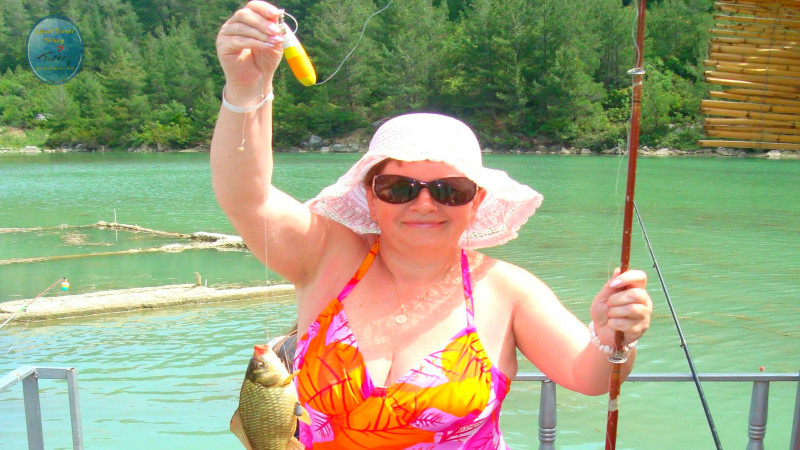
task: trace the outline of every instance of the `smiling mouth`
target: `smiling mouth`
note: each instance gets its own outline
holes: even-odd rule
[[[442,221],[407,221],[403,223],[409,227],[422,229],[429,228],[434,228],[440,226],[445,222]]]

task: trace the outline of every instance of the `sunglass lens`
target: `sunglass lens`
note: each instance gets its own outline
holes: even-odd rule
[[[416,195],[420,188],[416,186],[413,179],[400,176],[388,175],[377,175],[374,180],[374,193],[379,199],[388,203],[397,204],[405,203],[411,201]]]
[[[466,178],[457,177],[459,178],[448,178],[437,180],[435,185],[430,186],[431,194],[434,198],[438,202],[448,206],[456,206],[463,205],[470,202],[474,197],[476,193],[476,186],[474,182]]]

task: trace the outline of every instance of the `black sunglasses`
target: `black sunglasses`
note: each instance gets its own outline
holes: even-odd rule
[[[432,198],[439,203],[448,206],[459,206],[467,204],[473,200],[477,192],[477,185],[471,180],[465,177],[448,177],[425,182],[399,175],[380,174],[373,177],[372,188],[377,198],[385,202],[393,204],[400,204],[409,202],[417,198],[423,188],[427,188]]]

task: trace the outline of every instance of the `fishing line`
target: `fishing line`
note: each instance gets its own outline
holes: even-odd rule
[[[356,42],[350,51],[347,53],[333,73],[324,80],[313,85],[321,85],[329,81],[338,73],[345,63],[353,54],[360,44],[365,34],[368,25],[372,18],[385,11],[393,2],[393,0],[389,0],[389,2],[383,7],[369,15],[363,24],[362,29]],[[269,268],[267,264],[268,258],[268,246],[267,242],[268,236],[268,225],[266,215],[264,218],[264,254],[265,276],[265,287],[269,288]],[[272,309],[269,304],[269,293],[265,293],[265,299],[267,304],[265,334],[265,341],[269,341],[270,333],[269,328],[272,321],[271,319]],[[299,30],[299,23],[297,19],[289,13],[282,11],[282,14],[288,17],[294,22],[295,28],[290,32],[295,33]],[[243,122],[242,141],[238,150],[243,152],[245,141],[245,132],[246,114]],[[255,55],[258,61],[258,67],[262,65],[263,52],[260,51]],[[262,99],[266,96],[262,83]],[[265,189],[271,189],[268,185]],[[262,118],[264,113],[262,112]]]
[[[63,277],[57,280],[36,296],[32,299],[26,303],[19,309],[16,311],[0,325],[0,329],[1,329],[19,314],[26,311],[28,307],[38,299],[47,293],[47,292],[58,284],[60,284],[63,291],[69,290],[69,283],[66,277]]]
[[[272,308],[270,307],[269,284],[268,249],[267,238],[268,240],[268,227],[267,216],[265,213],[263,223],[264,252],[265,284],[265,305],[266,309],[265,320],[265,344],[269,342],[270,338],[270,329]],[[255,56],[258,61],[258,66],[261,67],[263,63],[263,51],[259,51]],[[265,120],[266,108],[261,108],[260,112],[262,120],[262,125]],[[270,178],[270,182],[265,188],[267,191],[265,197],[268,197],[272,181]],[[262,98],[265,98],[265,89],[263,81],[262,84]],[[298,26],[295,18],[287,13],[284,13],[292,18],[295,22],[296,27]],[[244,141],[244,128],[243,130],[243,143]]]
[[[320,82],[316,83],[316,85],[320,85],[325,83],[334,77],[339,71],[343,67],[344,63],[348,60],[355,51],[359,45],[365,33],[368,24],[371,19],[384,11],[392,4],[393,0],[390,0],[384,7],[373,13],[368,17],[365,21],[358,39],[356,43],[332,74],[327,78]],[[294,20],[294,17],[291,18]]]
[[[711,432],[718,450],[722,450],[722,446],[702,387],[686,340],[684,335],[678,318],[672,303],[671,298],[648,236],[636,203],[634,201],[633,205],[636,216],[642,231],[643,237],[658,277],[680,339],[680,344],[683,349],[705,413]]]
[[[24,337],[25,336],[25,332],[27,329],[29,325],[30,321],[26,321],[24,326],[19,332],[19,336],[16,341],[13,342],[2,356],[4,357],[8,356],[11,352]]]

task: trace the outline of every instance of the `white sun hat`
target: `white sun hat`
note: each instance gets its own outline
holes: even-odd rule
[[[380,233],[379,225],[370,217],[363,180],[371,168],[385,159],[391,159],[408,162],[428,160],[448,163],[486,191],[486,195],[477,212],[475,218],[462,235],[459,244],[464,248],[473,249],[497,246],[517,237],[517,232],[541,204],[543,196],[531,188],[513,180],[504,171],[483,167],[480,146],[475,135],[469,127],[457,119],[443,115],[428,113],[415,113],[398,116],[388,121],[377,130],[370,143],[368,151],[334,184],[325,188],[315,197],[306,203],[313,212],[341,223],[360,234]]]

